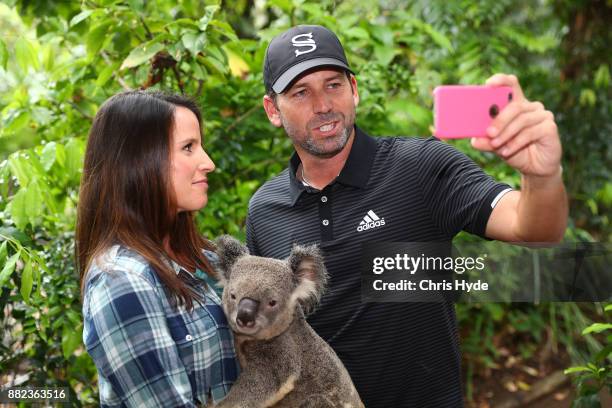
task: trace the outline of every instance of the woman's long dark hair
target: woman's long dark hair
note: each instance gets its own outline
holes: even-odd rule
[[[215,273],[201,250],[211,249],[212,245],[197,232],[191,212],[178,212],[170,177],[171,135],[176,107],[185,107],[194,113],[201,127],[201,114],[195,102],[184,97],[156,92],[128,91],[109,98],[100,108],[94,119],[88,140],[80,189],[76,230],[76,259],[83,293],[86,274],[92,261],[105,250],[116,244],[121,244],[135,251],[145,258],[153,268],[170,293],[172,301],[191,309],[198,294],[180,279],[167,261],[169,257],[163,245],[164,239],[168,241],[174,260],[191,272],[198,268],[215,277]]]

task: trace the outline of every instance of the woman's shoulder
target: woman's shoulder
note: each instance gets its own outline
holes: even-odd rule
[[[202,252],[203,254],[211,264],[212,267],[216,270],[218,270],[220,262],[220,260],[218,254],[212,250],[207,249],[203,249]]]
[[[113,245],[100,253],[93,259],[87,272],[85,283],[85,289],[86,293],[91,288],[102,286],[115,286],[123,284],[127,281],[132,282],[139,282],[153,286],[157,286],[157,282],[156,275],[148,262],[137,252],[129,248],[122,245]]]

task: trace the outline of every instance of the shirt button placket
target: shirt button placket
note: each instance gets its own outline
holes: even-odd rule
[[[321,224],[321,241],[328,241],[333,239],[332,215],[331,206],[332,202],[331,191],[330,187],[328,185],[321,193],[319,200],[319,217]]]

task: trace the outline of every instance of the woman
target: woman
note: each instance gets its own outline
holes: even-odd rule
[[[210,244],[197,233],[192,215],[207,204],[207,175],[216,168],[201,145],[201,116],[195,102],[180,96],[134,90],[113,96],[104,103],[95,117],[87,145],[79,200],[76,235],[76,254],[83,298],[84,342],[98,370],[101,406],[192,406],[222,399],[236,378],[238,368],[233,347],[233,338],[220,305],[220,299],[205,281],[207,277],[216,277],[212,264],[215,258]]]

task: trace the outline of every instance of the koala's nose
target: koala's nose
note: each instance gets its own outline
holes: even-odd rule
[[[259,304],[259,302],[249,298],[244,298],[239,301],[236,323],[237,321],[238,326],[250,328],[254,326],[257,312]]]

